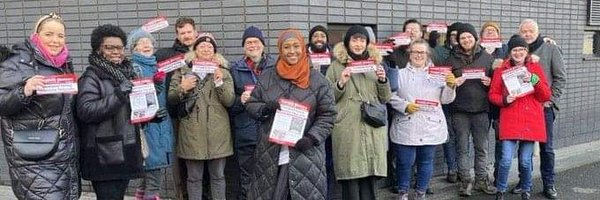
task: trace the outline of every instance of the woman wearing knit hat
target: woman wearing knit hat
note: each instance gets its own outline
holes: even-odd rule
[[[204,168],[207,167],[210,179],[210,188],[212,197],[219,200],[226,199],[226,185],[224,171],[227,157],[233,155],[233,147],[227,108],[231,107],[236,99],[233,89],[233,81],[229,73],[228,62],[217,51],[216,43],[211,34],[201,34],[192,47],[193,51],[189,52],[186,56],[191,65],[197,64],[193,67],[183,67],[175,71],[171,80],[168,95],[168,104],[177,105],[187,98],[195,98],[195,104],[192,111],[186,116],[179,118],[178,125],[176,155],[180,158],[185,160],[187,171],[187,191],[190,199],[202,199],[203,178]],[[192,71],[195,67],[200,71]]]
[[[516,147],[518,147],[519,170],[520,172],[522,193],[521,194],[522,200],[530,199],[531,181],[533,147],[535,142],[546,142],[546,133],[543,106],[543,102],[549,101],[551,96],[551,92],[543,71],[539,63],[532,61],[528,49],[528,43],[518,35],[514,35],[508,43],[509,57],[505,59],[500,67],[495,71],[490,88],[489,96],[490,102],[500,107],[500,132],[499,138],[502,146],[498,169],[498,176],[496,182],[497,191],[496,200],[503,200],[508,186],[507,182],[513,155]],[[517,97],[513,94],[508,93],[503,77],[505,71],[513,69],[519,67],[525,67],[528,73],[520,79],[523,82],[530,82],[534,89],[532,93]]]
[[[357,25],[352,27],[346,32],[343,42],[334,46],[334,54],[336,59],[327,71],[327,78],[332,84],[339,113],[334,128],[332,135],[334,166],[337,180],[341,183],[343,199],[376,199],[375,181],[377,177],[387,177],[386,151],[387,137],[387,126],[373,126],[366,123],[361,116],[361,103],[366,102],[377,102],[384,103],[388,102],[391,96],[391,91],[385,71],[381,65],[382,58],[377,49],[370,42],[367,31],[364,27]],[[363,73],[351,73],[351,63],[355,61],[367,61],[371,60],[376,67],[374,71]]]
[[[298,30],[289,29],[280,33],[277,44],[279,52],[279,57],[274,67],[263,70],[256,86],[245,106],[251,116],[261,122],[255,156],[256,162],[247,198],[254,200],[284,200],[325,199],[327,191],[325,161],[325,149],[323,144],[331,132],[336,117],[335,102],[332,90],[327,80],[316,70],[311,70],[303,36]],[[269,135],[274,125],[275,116],[283,106],[278,103],[283,99],[303,105],[308,113],[303,131],[299,126],[302,136],[295,144],[287,145],[271,142]]]
[[[132,52],[132,65],[138,77],[145,78],[150,78],[154,80],[158,98],[159,110],[154,120],[148,123],[143,125],[143,132],[147,146],[148,154],[144,161],[144,176],[135,194],[135,200],[158,200],[162,179],[162,174],[161,170],[170,166],[172,162],[172,156],[174,144],[173,133],[173,129],[171,119],[166,109],[167,103],[167,89],[165,81],[165,72],[158,72],[154,52],[154,47],[155,41],[151,34],[141,29],[135,29],[129,34],[128,39],[129,48]]]

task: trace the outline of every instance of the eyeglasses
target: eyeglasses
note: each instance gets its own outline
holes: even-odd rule
[[[107,51],[122,51],[124,50],[124,46],[118,45],[103,45],[102,48]]]
[[[418,55],[424,55],[428,53],[425,51],[410,51],[411,54]]]

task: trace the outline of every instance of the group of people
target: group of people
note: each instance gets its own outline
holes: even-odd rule
[[[377,199],[376,179],[388,176],[389,161],[395,160],[398,199],[407,200],[410,189],[414,188],[415,199],[425,199],[433,171],[436,146],[443,145],[447,168],[447,180],[452,183],[460,182],[459,195],[469,196],[474,188],[504,200],[513,153],[518,146],[520,183],[510,192],[521,193],[522,199],[530,199],[533,146],[539,141],[544,194],[549,198],[558,198],[554,183],[554,155],[552,147],[552,129],[555,112],[565,84],[565,68],[560,49],[548,38],[540,36],[537,22],[527,19],[522,22],[516,35],[500,47],[494,48],[480,46],[479,38],[501,38],[499,26],[492,22],[485,23],[479,35],[471,24],[457,22],[448,27],[445,43],[436,47],[424,39],[423,26],[416,19],[406,20],[402,31],[409,34],[411,43],[396,45],[386,56],[377,48],[375,35],[371,28],[355,25],[350,27],[340,43],[330,46],[327,27],[317,25],[309,31],[308,42],[298,29],[281,30],[277,39],[278,55],[265,52],[265,39],[259,27],[249,26],[242,35],[243,57],[230,63],[219,52],[216,40],[210,33],[199,33],[192,18],[182,17],[175,22],[176,39],[171,47],[156,50],[153,35],[142,29],[133,30],[127,35],[120,27],[109,24],[96,27],[91,34],[91,51],[88,58],[89,64],[78,80],[76,93],[41,94],[49,76],[74,73],[65,38],[66,27],[60,16],[52,13],[39,18],[30,37],[6,51],[5,61],[0,64],[0,125],[14,193],[20,199],[78,199],[81,192],[80,179],[90,180],[98,199],[122,199],[130,180],[142,178],[135,194],[136,199],[159,199],[163,169],[171,166],[176,159],[185,165],[185,188],[188,199],[203,199],[204,184],[208,181],[212,199],[226,199],[225,167],[227,158],[233,155],[238,163],[240,186],[239,199],[333,199],[339,183],[343,199]],[[151,121],[132,123],[130,100],[134,80],[151,79],[158,98],[159,108]],[[270,137],[276,119],[288,105],[283,102],[293,102],[306,108],[305,125],[296,141],[283,144]],[[23,156],[16,133],[41,130],[60,130],[55,147],[37,160]],[[503,73],[523,66],[527,72],[518,80],[533,86],[532,92],[514,96],[503,81]],[[488,132],[491,125],[496,131],[495,169],[492,182],[487,170]],[[174,71],[159,70],[159,64],[180,56],[187,63]],[[210,72],[193,70],[195,63],[208,63],[217,66]],[[474,149],[475,177],[470,174],[469,157],[471,138]],[[430,71],[438,66],[448,66],[448,71],[435,78]],[[126,48],[132,52],[129,58],[125,54]],[[414,187],[410,183],[414,175],[416,180]]]

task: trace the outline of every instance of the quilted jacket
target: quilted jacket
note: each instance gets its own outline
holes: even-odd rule
[[[259,200],[271,200],[276,187],[278,172],[278,162],[281,145],[269,142],[268,136],[273,120],[273,115],[263,117],[262,112],[267,102],[275,101],[280,98],[286,98],[311,106],[303,135],[310,135],[317,140],[315,146],[303,152],[297,150],[292,147],[289,148],[289,183],[291,200],[317,200],[324,199],[327,193],[324,142],[331,133],[335,119],[336,113],[333,93],[327,80],[316,70],[310,70],[310,86],[306,89],[298,88],[289,81],[281,79],[277,73],[274,66],[262,72],[259,77],[259,81],[249,100],[245,106],[252,117],[262,121],[259,131],[259,138],[255,154],[256,161],[255,170],[251,178],[252,182],[248,194],[248,199]]]
[[[80,181],[78,169],[78,137],[73,110],[73,95],[36,95],[28,98],[23,95],[24,80],[34,75],[51,75],[72,72],[72,65],[70,61],[61,68],[56,68],[47,62],[29,41],[13,46],[14,55],[0,65],[0,128],[4,144],[4,151],[9,167],[12,189],[17,199],[78,199],[80,192]],[[44,160],[36,161],[29,161],[21,159],[14,151],[12,137],[8,132],[11,127],[15,130],[27,130],[36,129],[40,123],[45,128],[62,128],[65,134],[60,138],[57,151]]]

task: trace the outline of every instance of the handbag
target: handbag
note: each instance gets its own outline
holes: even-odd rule
[[[64,130],[60,126],[56,129],[52,128],[43,128],[45,120],[43,116],[37,115],[40,120],[37,129],[31,130],[14,130],[14,123],[9,131],[13,139],[13,148],[15,153],[24,160],[33,161],[43,160],[52,156],[57,150],[59,141],[64,135]],[[64,113],[64,102],[63,105],[58,122],[62,121],[62,113]],[[25,107],[30,113],[37,114],[29,109],[28,107]]]
[[[378,128],[386,125],[388,119],[387,114],[387,110],[386,106],[378,101],[372,102],[364,100],[353,79],[350,77],[351,81],[353,85],[360,97],[362,101],[361,107],[361,117],[363,121],[374,128]]]

